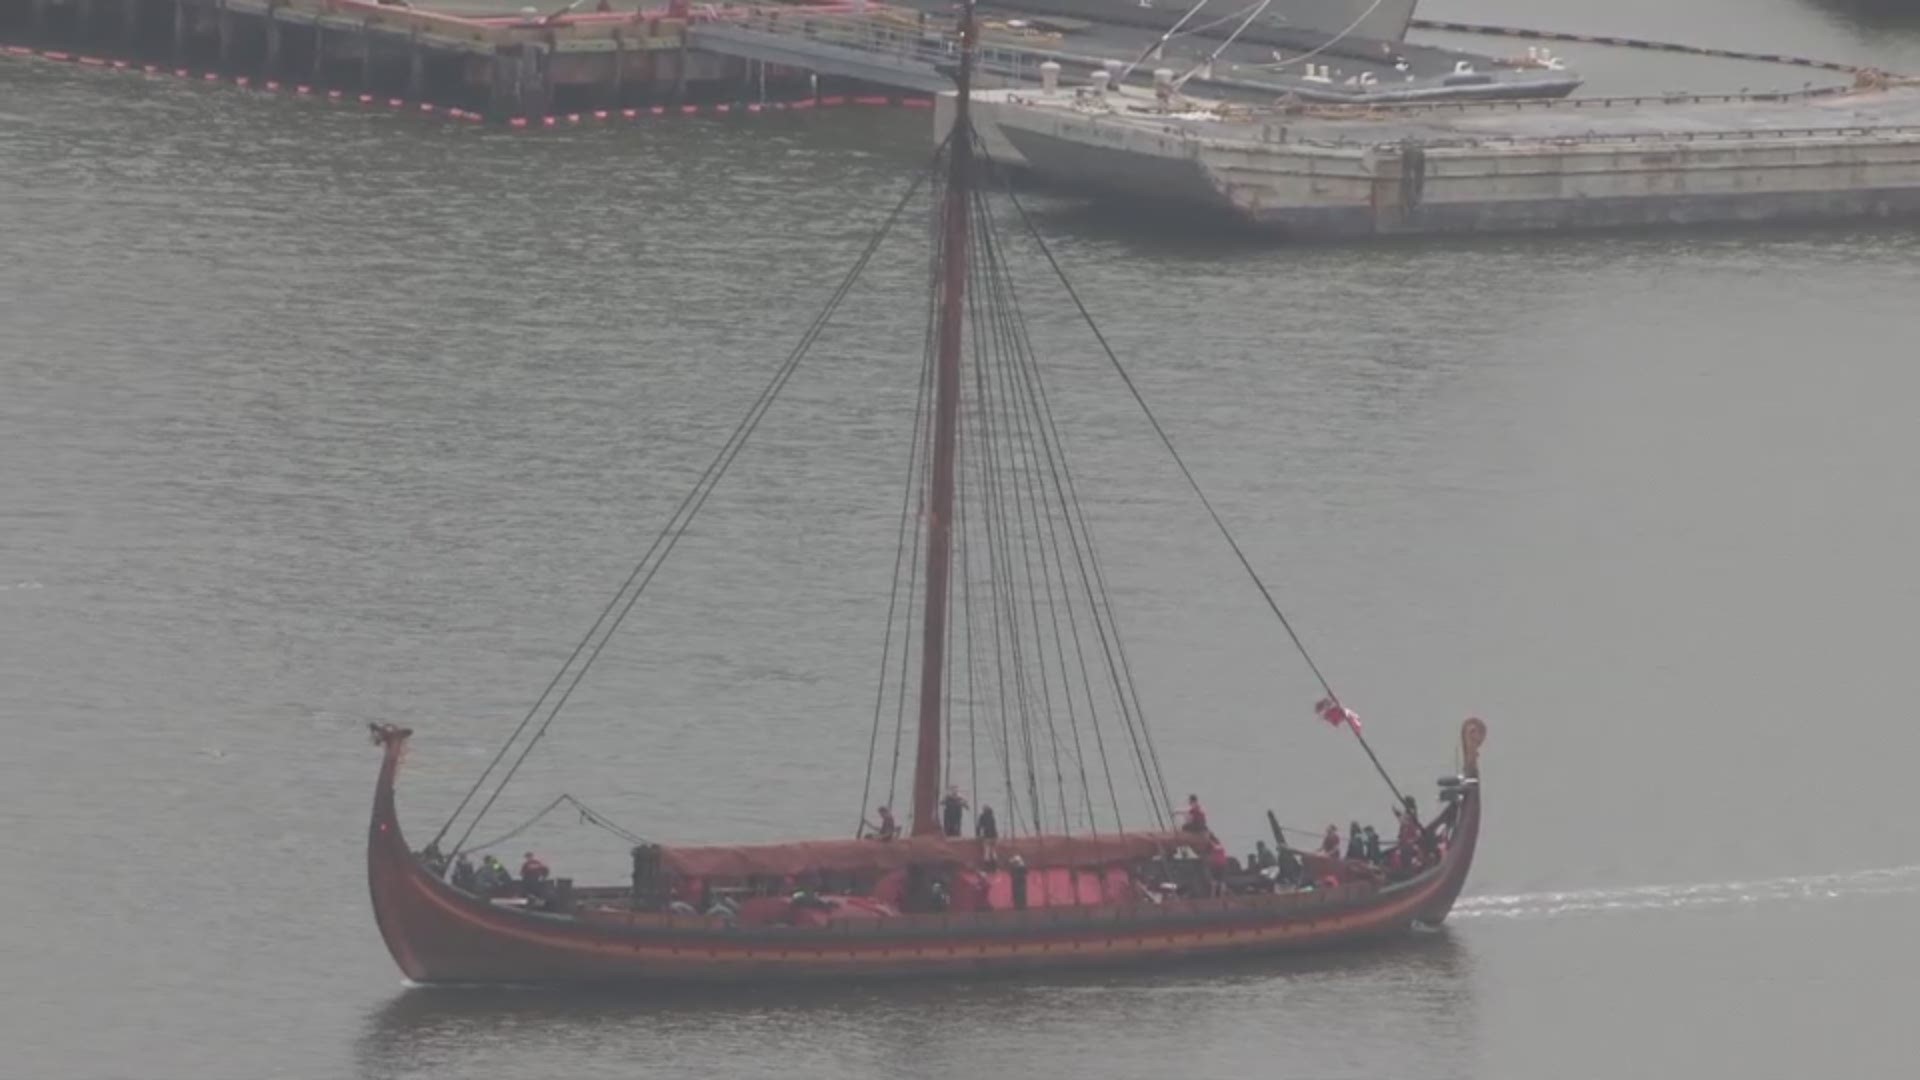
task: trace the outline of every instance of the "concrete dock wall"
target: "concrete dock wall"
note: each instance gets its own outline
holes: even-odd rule
[[[1707,140],[1658,140],[1480,147],[1387,146],[1364,150],[1286,146],[1257,156],[1242,149],[1204,156],[1206,173],[1222,200],[1248,219],[1307,233],[1390,235],[1441,232],[1503,231],[1894,215],[1920,208],[1920,129],[1909,131],[1815,132]]]
[[[817,87],[805,72],[697,51],[688,46],[687,19],[652,15],[601,16],[542,25],[514,17],[472,18],[358,0],[0,0],[0,33],[10,39],[111,52],[166,63],[206,66],[225,73],[394,95],[483,114],[493,120],[543,117],[559,111],[746,99],[763,95],[793,97]]]
[[[1217,212],[1296,235],[1337,237],[1671,225],[1724,222],[1849,220],[1920,213],[1920,84],[1839,92],[1649,101],[1538,104],[1501,110],[1469,106],[1456,110],[1323,115],[1278,111],[1232,118],[1207,110],[1162,114],[1101,106],[1099,99],[989,91],[975,106],[988,149],[1061,186],[1100,195]]]

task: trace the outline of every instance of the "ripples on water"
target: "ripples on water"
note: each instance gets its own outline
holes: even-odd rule
[[[409,829],[437,825],[781,354],[924,149],[923,118],[866,115],[507,137],[120,75],[0,60],[0,832],[3,1073],[35,1077],[595,1077],[666,1071],[735,1076],[1470,1077],[1907,1075],[1920,855],[1911,820],[1920,503],[1913,496],[1920,236],[1908,229],[1704,233],[1277,250],[1034,198],[1049,237],[1257,564],[1270,574],[1396,774],[1419,790],[1450,764],[1459,716],[1486,714],[1489,824],[1469,896],[1447,929],[1397,949],[1229,969],[965,986],[659,998],[404,990],[368,919],[359,851],[373,766],[362,725],[380,716],[420,729],[400,798]],[[502,806],[505,821],[567,789],[631,826],[681,839],[778,837],[847,820],[865,744],[897,484],[891,447],[904,437],[924,264],[908,251],[886,261],[772,418],[664,586]],[[1308,714],[1314,693],[1064,311],[1036,288],[1032,306],[1171,774],[1249,846],[1267,807],[1302,823],[1385,810],[1370,769]],[[1858,22],[1840,0],[1457,0],[1428,13],[1920,65],[1912,22]],[[529,841],[580,878],[622,876],[623,853],[559,821]]]
[[[1509,895],[1482,895],[1465,897],[1456,907],[1453,918],[1548,918],[1574,914],[1676,910],[1727,905],[1747,905],[1794,901],[1823,901],[1849,898],[1920,893],[1920,865],[1854,872],[1701,884],[1580,890]]]

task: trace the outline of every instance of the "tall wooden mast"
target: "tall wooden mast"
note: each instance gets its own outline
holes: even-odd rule
[[[918,741],[914,781],[912,835],[938,835],[942,829],[939,812],[945,659],[955,495],[956,438],[961,384],[961,356],[969,257],[973,133],[970,120],[970,87],[976,31],[974,0],[966,0],[959,23],[960,51],[954,119],[947,141],[947,177],[944,191],[934,438],[928,531]]]

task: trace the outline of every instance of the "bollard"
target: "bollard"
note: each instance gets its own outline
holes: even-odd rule
[[[419,41],[419,32],[416,27],[409,36],[409,73],[408,84],[410,97],[418,99],[425,95],[426,83],[426,54]]]

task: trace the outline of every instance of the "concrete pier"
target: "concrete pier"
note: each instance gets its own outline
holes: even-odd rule
[[[571,14],[558,18],[448,14],[368,0],[0,0],[0,39],[21,39],[63,49],[113,51],[180,65],[208,66],[232,75],[310,78],[314,85],[393,96],[484,114],[492,119],[539,118],[556,112],[652,105],[670,100],[731,101],[746,84],[751,61],[688,48],[689,17],[664,10]],[[778,67],[768,72],[776,93],[798,96],[808,84],[806,71]]]
[[[0,0],[0,42],[24,29],[34,42],[72,50],[115,50],[179,64],[212,64],[225,74],[277,78],[297,72],[344,89],[421,100],[502,119],[663,103],[745,101],[741,95],[792,97],[823,81],[829,94],[927,94],[948,88],[955,43],[952,9],[944,0],[808,0],[752,6],[715,6],[668,0],[662,8],[602,12],[541,5],[535,14],[450,14],[425,7],[457,0],[300,0]],[[1325,62],[1307,67],[1273,64],[1275,41],[1178,40],[1155,46],[1159,31],[1115,15],[1115,21],[1010,19],[1022,0],[1010,0],[1009,9],[983,22],[976,86],[1037,83],[1043,64],[1060,63],[1075,77],[1112,69],[1157,47],[1165,64],[1194,69],[1193,87],[1264,103],[1284,93],[1316,100],[1358,101],[1563,96],[1579,84],[1578,76],[1405,42],[1287,39]],[[1129,78],[1147,80],[1151,68],[1133,64]]]

